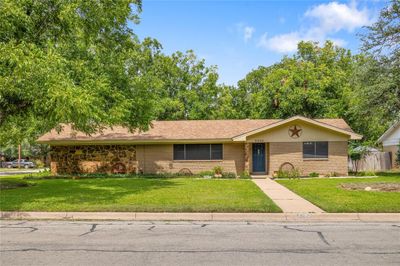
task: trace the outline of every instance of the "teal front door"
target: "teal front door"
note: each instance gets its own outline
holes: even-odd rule
[[[252,148],[252,156],[253,172],[265,172],[265,143],[253,143]]]

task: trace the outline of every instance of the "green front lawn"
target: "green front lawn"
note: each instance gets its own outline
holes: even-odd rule
[[[390,183],[400,183],[400,175],[398,176],[392,176],[372,178],[357,178],[335,179],[308,179],[286,180],[278,180],[278,182],[291,190],[301,196],[328,212],[358,212],[362,213],[381,212],[400,212],[400,192],[357,191],[346,190],[341,187],[342,184],[351,183],[355,184],[360,183],[375,183],[379,182]]]
[[[30,186],[0,190],[0,210],[5,211],[105,211],[158,212],[282,212],[251,180],[234,180],[183,178],[99,178],[73,180],[69,179],[34,180],[27,180]],[[20,179],[21,176],[9,178],[1,178],[0,182],[12,179]]]

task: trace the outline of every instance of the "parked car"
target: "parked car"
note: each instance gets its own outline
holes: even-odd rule
[[[19,164],[21,168],[34,168],[36,167],[35,163],[32,162],[25,159],[21,159],[19,163],[18,160],[19,159],[10,162],[6,162],[5,164],[5,167],[10,168],[18,168],[18,166]]]

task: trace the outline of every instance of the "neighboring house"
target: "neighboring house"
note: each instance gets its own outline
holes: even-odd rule
[[[361,135],[355,134],[343,119],[313,119],[297,116],[288,119],[238,120],[196,120],[174,121],[154,121],[151,128],[145,132],[130,133],[125,127],[115,127],[91,136],[72,130],[69,125],[63,125],[63,129],[59,134],[55,129],[40,137],[37,142],[51,145],[51,169],[53,173],[107,172],[116,173],[128,173],[132,172],[151,173],[167,173],[188,172],[195,173],[212,170],[216,166],[221,166],[225,172],[230,172],[240,175],[245,171],[253,174],[272,175],[278,171],[283,165],[296,167],[304,176],[314,171],[320,174],[335,174],[348,175],[348,160],[347,151],[349,139],[362,139]]]
[[[400,139],[400,121],[398,121],[391,126],[378,140],[378,143],[382,143],[383,149],[383,151],[389,152],[391,156],[391,160],[392,168],[395,168],[396,164],[396,160],[397,152],[399,147]]]

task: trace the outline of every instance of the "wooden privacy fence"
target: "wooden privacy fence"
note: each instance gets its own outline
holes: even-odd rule
[[[358,171],[383,171],[390,170],[391,168],[391,159],[390,152],[371,152],[366,155],[364,159],[360,160],[358,163]],[[348,164],[349,170],[350,171],[356,171],[356,164],[349,158]]]

